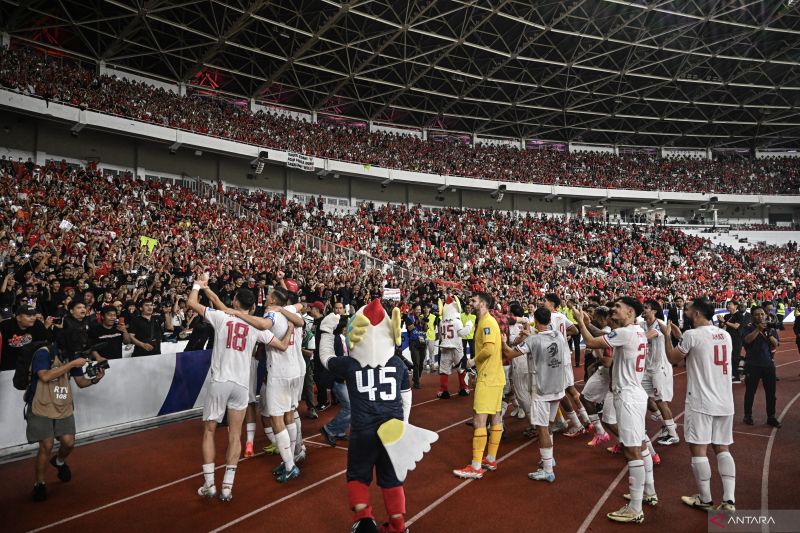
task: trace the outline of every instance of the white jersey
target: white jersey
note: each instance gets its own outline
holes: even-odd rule
[[[696,412],[714,416],[726,416],[734,414],[734,406],[730,368],[732,353],[732,342],[729,333],[712,325],[689,330],[683,333],[677,348],[686,356],[687,384],[686,407]]]
[[[267,330],[260,330],[251,326],[239,318],[231,316],[223,312],[207,307],[204,318],[213,326],[215,333],[211,362],[211,380],[219,382],[233,382],[246,388],[250,387],[250,373],[252,354],[257,342],[261,342],[268,345],[274,337],[273,333]]]
[[[559,312],[551,312],[551,320],[550,325],[552,330],[560,333],[564,339],[564,340],[568,340],[567,330],[572,324],[567,317],[567,316]]]
[[[302,327],[295,326],[293,338],[290,342],[289,351],[293,351],[298,361],[298,365],[301,370],[302,375],[304,375],[306,363],[302,351],[302,344],[304,331]],[[302,318],[301,314],[297,312],[295,305],[289,305],[284,307],[284,309],[297,316]]]
[[[290,345],[286,352],[266,346],[267,360],[267,379],[294,379],[304,374],[304,369],[301,369],[295,352],[294,345]],[[285,336],[288,329],[288,321],[282,313],[274,311],[268,311],[264,317],[272,320],[273,325],[270,329],[275,336],[282,339]],[[297,344],[296,336],[289,340],[292,343]]]
[[[607,345],[613,349],[612,384],[612,391],[626,401],[636,402],[641,401],[647,401],[647,395],[643,388],[641,383],[645,366],[645,361],[647,354],[647,340],[644,332],[636,323],[617,329],[601,337]]]
[[[459,316],[442,319],[439,324],[440,344],[441,348],[463,348],[462,338],[469,334],[471,330],[471,326],[465,327]]]
[[[664,345],[663,335],[659,321],[655,320],[652,325],[646,327],[648,332],[655,331],[657,336],[648,340],[648,352],[645,367],[647,373],[654,373],[662,371],[668,363]]]

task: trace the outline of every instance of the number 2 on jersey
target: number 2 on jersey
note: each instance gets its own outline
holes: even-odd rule
[[[636,372],[644,372],[645,368],[644,364],[647,354],[647,344],[643,343],[638,346],[637,359],[636,357],[635,368]]]
[[[228,321],[226,324],[228,331],[226,346],[227,349],[233,349],[240,352],[245,351],[249,326],[246,324],[240,322]]]
[[[714,344],[714,364],[718,366],[722,366],[724,376],[728,374],[728,362],[727,345]]]

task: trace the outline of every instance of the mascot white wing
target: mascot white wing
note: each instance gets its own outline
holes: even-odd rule
[[[405,480],[408,471],[416,469],[416,465],[431,448],[431,444],[438,440],[438,434],[432,431],[414,426],[397,419],[392,419],[379,426],[378,435],[381,440],[394,467],[396,476],[401,482]]]

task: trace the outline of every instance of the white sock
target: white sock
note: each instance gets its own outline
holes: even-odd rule
[[[641,454],[645,469],[645,480],[644,493],[650,495],[655,494],[654,478],[653,473],[653,462],[652,457],[649,450],[644,450]]]
[[[711,471],[710,464],[707,457],[692,457],[691,465],[698,488],[700,499],[705,503],[712,503],[711,489],[710,487]]]
[[[590,424],[590,420],[587,412],[585,408],[581,406],[581,408],[577,410],[577,414],[580,420],[583,425],[588,425]]]
[[[548,473],[553,473],[553,448],[540,448],[540,454],[542,459],[543,467],[544,471]]]
[[[255,435],[256,429],[256,423],[247,423],[246,426],[247,443],[253,444]]]
[[[664,424],[670,436],[675,437],[677,437],[676,426],[674,420],[675,419],[667,419],[669,420],[664,420]]]
[[[55,462],[57,466],[61,466],[65,464],[64,460],[62,459],[57,455],[56,458]]]
[[[583,427],[579,420],[577,415],[575,411],[570,411],[567,416],[569,423],[570,428],[575,429],[579,429]]]
[[[645,440],[645,441],[647,448],[647,449],[651,455],[651,457],[656,455],[656,452],[653,447],[652,443],[649,438]]]
[[[290,448],[293,455],[296,448],[297,440],[298,440],[297,435],[297,426],[293,423],[286,425],[290,440]]]
[[[592,415],[588,415],[590,422],[594,426],[596,434],[601,435],[607,434],[605,430],[600,419],[599,415],[595,414],[590,414]]]
[[[286,429],[276,434],[275,436],[278,449],[286,470],[291,470],[294,466],[294,461],[291,446],[291,442],[288,430]]]
[[[223,478],[222,489],[224,491],[228,490],[228,491],[232,490],[236,473],[237,465],[226,465],[225,473]]]
[[[726,501],[735,502],[736,469],[734,460],[730,452],[722,452],[717,455],[718,470],[722,479],[723,489],[723,500]]]
[[[296,427],[296,444],[294,449],[295,455],[301,452],[304,446],[303,442],[301,418],[297,410],[295,410],[294,417],[294,424]]]
[[[558,410],[557,413],[554,423],[559,425],[566,422],[565,421],[565,420],[561,410]]]
[[[272,428],[270,427],[265,427],[264,430],[266,436],[271,444],[276,445],[276,440],[274,432]]]
[[[210,487],[215,485],[215,463],[209,463],[207,464],[203,464],[202,468],[204,477],[205,486]]]
[[[629,483],[629,492],[631,496],[629,507],[638,513],[642,511],[642,501],[646,476],[644,464],[643,460],[634,460],[628,461]]]

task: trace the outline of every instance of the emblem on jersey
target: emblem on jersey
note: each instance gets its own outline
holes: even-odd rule
[[[613,331],[609,333],[607,335],[608,340],[609,339],[611,339],[617,336],[617,335],[616,331]]]
[[[490,333],[490,329],[489,327],[485,327],[483,330],[483,331],[485,335],[489,335]]]

